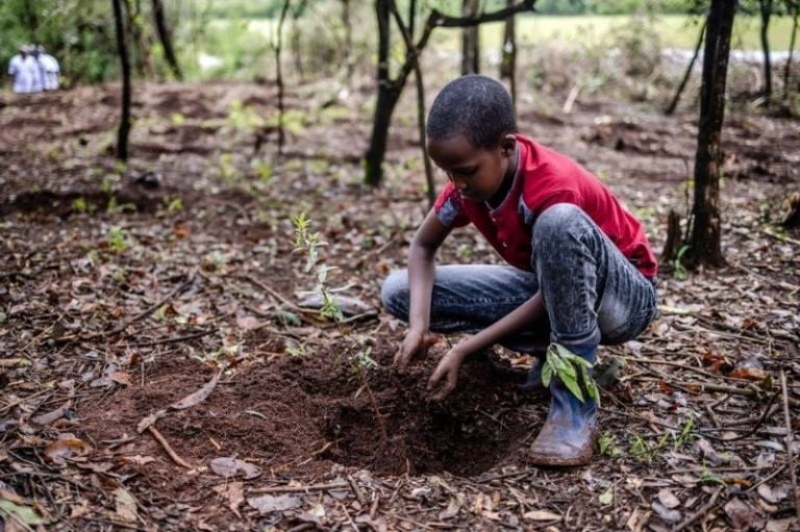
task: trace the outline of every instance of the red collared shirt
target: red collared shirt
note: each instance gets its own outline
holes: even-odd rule
[[[521,135],[516,135],[519,149],[519,164],[512,186],[502,204],[494,210],[484,202],[476,202],[464,197],[449,183],[439,195],[434,207],[440,221],[446,226],[461,227],[472,223],[508,263],[523,270],[533,271],[532,230],[536,220],[548,207],[561,203],[573,204],[581,208],[601,229],[625,256],[645,277],[654,278],[657,272],[657,262],[640,222],[625,208],[599,179],[570,158]]]

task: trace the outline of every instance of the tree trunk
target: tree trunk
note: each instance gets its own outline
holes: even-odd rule
[[[476,26],[466,27],[462,30],[462,50],[461,73],[463,75],[480,73],[480,55],[479,32],[480,26]],[[462,0],[462,15],[467,18],[472,18],[478,16],[479,0]]]
[[[791,73],[791,67],[793,59],[793,53],[796,41],[796,37],[798,28],[798,17],[800,14],[800,3],[795,1],[790,3],[793,18],[792,33],[791,33],[787,60],[784,72],[784,85],[783,100],[788,103],[789,97]]]
[[[388,132],[391,122],[392,115],[400,95],[400,90],[395,87],[390,78],[389,63],[390,41],[390,0],[376,0],[375,6],[378,29],[378,56],[377,79],[378,90],[376,106],[373,119],[373,130],[369,147],[365,155],[365,183],[371,186],[378,186],[382,179],[382,167],[388,139]]]
[[[772,97],[772,73],[770,51],[768,35],[769,24],[773,8],[773,0],[759,0],[762,24],[761,25],[760,36],[764,58],[764,76],[765,80],[764,95],[768,104]]]
[[[39,23],[35,2],[29,1],[22,4],[22,9],[21,20],[23,21],[24,27],[28,30],[29,40],[32,43],[37,42],[36,36]]]
[[[294,60],[295,70],[302,81],[305,77],[304,69],[302,61],[302,55],[299,24],[299,18],[305,11],[307,0],[300,0],[292,12],[291,40],[290,41]]]
[[[344,57],[346,72],[346,78],[349,84],[351,82],[354,70],[353,37],[351,19],[351,4],[350,0],[342,0],[342,12],[341,14],[343,27],[345,32],[344,51]]]
[[[737,4],[736,0],[712,0],[707,25],[704,55],[697,151],[694,172],[695,187],[692,214],[692,227],[689,243],[689,265],[721,266],[725,263],[721,248],[721,222],[719,189],[723,158],[721,146],[721,133],[724,117],[727,69],[732,27]]]
[[[434,29],[439,27],[460,28],[479,25],[488,22],[503,21],[517,13],[532,10],[537,0],[523,0],[508,7],[491,13],[482,13],[476,17],[449,17],[434,9],[428,17],[417,43],[411,48],[415,55],[411,55],[408,51],[396,79],[390,79],[389,64],[390,22],[392,0],[374,0],[378,25],[378,37],[377,98],[369,147],[364,157],[365,169],[365,184],[372,186],[379,186],[382,179],[382,165],[385,155],[391,118],[409,75],[413,72],[419,56],[424,49]]]
[[[173,46],[171,34],[166,18],[162,0],[152,0],[152,5],[155,27],[161,44],[164,51],[165,58],[176,79],[181,81],[183,77]]]
[[[417,91],[417,107],[418,131],[425,170],[429,208],[433,208],[436,197],[436,189],[431,161],[426,148],[426,112],[424,82],[421,67],[419,63],[419,52],[413,41],[409,28],[413,28],[416,16],[415,1],[412,0],[409,13],[409,27],[406,27],[395,2],[391,2],[390,7],[405,44],[408,56],[412,59]]]
[[[694,53],[681,82],[669,106],[665,110],[665,115],[670,116],[673,114],[677,106],[681,96],[690,78],[704,38],[707,24],[707,18],[703,24],[700,31]]]
[[[509,80],[512,101],[516,108],[516,58],[517,54],[516,39],[516,16],[512,16],[506,20],[504,27],[504,36],[501,54],[500,78]],[[506,0],[507,7],[511,7],[515,0]]]
[[[131,66],[129,61],[122,7],[121,3],[125,0],[112,0],[118,51],[120,57],[122,77],[122,102],[121,117],[118,132],[116,151],[116,158],[121,161],[125,162],[128,158],[128,142],[130,127],[130,115],[132,94],[131,85]]]
[[[276,32],[277,34],[274,47],[276,66],[276,81],[278,92],[278,122],[277,126],[278,132],[278,156],[282,155],[285,142],[284,113],[285,109],[284,96],[285,90],[282,72],[282,56],[283,34],[283,28],[290,5],[291,0],[284,0],[280,14]]]

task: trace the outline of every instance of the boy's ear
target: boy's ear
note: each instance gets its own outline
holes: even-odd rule
[[[516,146],[516,137],[512,134],[507,134],[501,141],[501,148],[503,156],[509,156],[513,154],[515,150]]]

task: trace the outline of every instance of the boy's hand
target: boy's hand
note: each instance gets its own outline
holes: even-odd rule
[[[430,378],[427,385],[427,390],[430,391],[443,379],[445,379],[440,391],[433,396],[433,400],[441,401],[455,389],[457,382],[460,367],[467,355],[454,347],[446,353],[437,366]]]
[[[394,358],[393,367],[400,371],[404,371],[410,360],[415,356],[420,355],[424,355],[429,347],[437,342],[439,338],[425,330],[410,329],[407,333],[399,350]]]

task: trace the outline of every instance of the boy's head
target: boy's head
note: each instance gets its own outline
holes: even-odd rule
[[[500,189],[504,178],[516,171],[516,122],[513,104],[509,94],[503,85],[494,79],[479,75],[468,75],[449,82],[436,97],[431,108],[427,124],[427,150],[434,162],[447,173],[448,177],[464,196],[477,201],[488,201]]]

